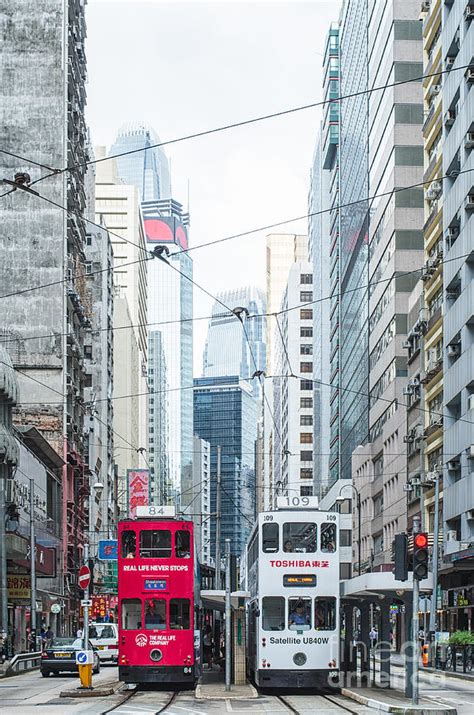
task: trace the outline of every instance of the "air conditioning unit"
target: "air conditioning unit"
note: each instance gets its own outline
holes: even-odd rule
[[[412,341],[410,340],[406,340],[402,342],[402,347],[405,349],[410,349],[412,346]]]
[[[438,479],[439,475],[437,471],[430,471],[425,474],[425,481],[428,482],[434,482]]]
[[[470,67],[466,70],[464,77],[465,76],[466,81],[469,83],[474,82],[474,68]]]
[[[423,281],[428,281],[433,275],[435,271],[435,269],[430,265],[426,264],[426,265],[422,267],[421,272],[420,279]]]
[[[474,147],[474,132],[468,132],[465,137],[464,144],[464,145],[466,149],[470,149]]]
[[[412,434],[408,434],[404,436],[403,441],[404,443],[409,444],[413,443],[414,441],[414,437]]]
[[[467,21],[471,21],[474,17],[474,5],[467,5],[467,6],[464,11],[464,19]]]
[[[441,85],[436,84],[431,86],[428,92],[428,97],[431,98],[436,96],[440,93],[442,88]]]
[[[452,68],[455,62],[456,57],[448,56],[445,61],[445,68],[448,70]]]
[[[474,193],[470,193],[465,199],[465,201],[464,206],[467,211],[473,211],[474,209]]]
[[[444,117],[444,122],[445,126],[451,126],[454,124],[456,117],[456,113],[454,109],[450,109],[445,112]]]
[[[472,394],[468,396],[468,402],[467,400],[468,406],[468,410],[470,410],[474,409],[474,394]]]
[[[467,519],[470,520],[474,520],[474,509],[471,509],[466,512]]]
[[[426,193],[428,199],[431,200],[438,198],[441,193],[442,189],[442,187],[441,183],[437,181],[433,181],[428,189]]]
[[[443,417],[441,416],[439,417],[438,417],[431,423],[433,427],[441,427],[443,424]]]
[[[450,542],[456,542],[457,540],[457,534],[456,530],[448,530],[447,533],[447,541]]]
[[[455,343],[453,344],[449,344],[447,347],[447,353],[449,357],[457,357],[459,356],[461,351],[461,347],[459,343]]]
[[[414,388],[416,388],[420,386],[420,380],[418,376],[416,377],[411,377],[407,384]]]
[[[448,470],[450,471],[454,471],[458,469],[460,465],[460,464],[459,460],[451,460],[446,463],[446,465]]]
[[[436,245],[436,257],[438,258],[442,258],[444,253],[444,247],[441,241],[439,241]]]

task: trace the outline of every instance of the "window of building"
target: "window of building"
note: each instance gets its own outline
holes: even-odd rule
[[[313,398],[309,397],[304,397],[300,398],[300,407],[303,408],[312,408],[313,406]]]
[[[301,291],[300,294],[300,301],[301,303],[312,302],[313,300],[313,292],[311,291]]]
[[[315,553],[317,546],[317,529],[316,524],[308,522],[288,522],[283,525],[283,550],[288,553]]]
[[[342,547],[346,547],[351,546],[351,530],[349,529],[341,529],[339,533],[340,546]]]
[[[309,598],[293,597],[288,599],[288,628],[293,631],[308,630],[311,628],[311,599]]]
[[[164,599],[150,598],[145,600],[145,630],[166,630],[166,602]]]
[[[175,534],[175,554],[177,558],[189,558],[191,553],[190,538],[190,532],[183,530],[178,530]]]
[[[324,597],[326,598],[317,597],[315,600],[315,621],[314,626],[316,630],[335,630],[336,626],[336,599],[332,597]]]
[[[312,355],[313,353],[313,345],[311,344],[301,344],[300,347],[300,354],[305,355]]]
[[[380,516],[382,514],[383,510],[383,492],[378,493],[373,499],[373,513],[374,517]]]
[[[127,530],[122,532],[121,539],[121,554],[123,558],[134,558],[136,555],[136,532],[131,530]]]
[[[93,354],[92,347],[91,345],[85,345],[84,348],[84,357],[87,359],[92,359]]]
[[[300,415],[300,425],[305,426],[311,426],[313,423],[313,419],[312,415]]]
[[[279,527],[277,523],[265,523],[262,527],[262,547],[264,553],[276,553],[279,549]]]
[[[312,443],[313,439],[313,437],[312,433],[300,433],[300,442],[304,444],[308,444]]]
[[[280,631],[285,629],[285,599],[282,597],[262,597],[262,629],[268,631]]]
[[[300,382],[300,389],[303,390],[312,390],[313,388],[313,381],[311,380],[303,380],[303,378]]]
[[[142,604],[140,599],[123,599],[121,605],[121,625],[124,630],[136,630],[142,628]]]
[[[304,462],[312,461],[313,457],[313,452],[311,451],[301,451],[300,454],[300,459],[303,463]]]
[[[303,320],[312,320],[313,316],[313,312],[312,309],[300,309],[300,319]]]
[[[301,327],[300,330],[300,337],[312,337],[313,335],[313,331],[312,327]]]
[[[86,373],[84,377],[84,387],[92,387],[92,374],[88,373]]]
[[[340,580],[346,580],[352,578],[352,564],[347,562],[341,562],[340,565]]]
[[[301,468],[300,471],[300,478],[303,479],[312,479],[313,477],[313,470],[309,468]]]
[[[300,283],[303,284],[312,284],[313,282],[313,278],[312,274],[300,274]]]
[[[140,556],[143,558],[169,558],[171,555],[171,532],[167,530],[142,530],[140,533]]]
[[[189,630],[190,626],[190,603],[189,599],[183,599],[178,598],[174,599],[170,599],[169,606],[170,629],[175,630]]]
[[[381,532],[378,534],[373,536],[373,550],[375,555],[382,553],[384,548],[383,543],[383,533]]]
[[[300,496],[313,496],[313,487],[311,486],[301,486],[300,489]]]
[[[324,553],[331,553],[335,552],[337,547],[336,538],[336,533],[337,531],[335,523],[323,523],[321,526],[321,533],[320,537],[321,543],[321,551]]]

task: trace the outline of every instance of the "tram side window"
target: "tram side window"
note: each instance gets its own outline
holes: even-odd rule
[[[280,631],[285,629],[285,599],[282,597],[262,597],[262,629],[268,631]]]
[[[121,603],[121,627],[125,630],[136,630],[142,628],[142,604],[140,599],[123,599]]]
[[[268,553],[276,553],[279,549],[279,527],[278,523],[264,523],[262,529],[262,544],[263,552]]]
[[[140,533],[140,557],[145,558],[169,558],[171,555],[171,532],[168,530],[142,530]]]
[[[283,526],[283,551],[289,553],[312,553],[316,552],[317,544],[317,528],[316,524],[308,522],[296,522],[294,523],[285,523]]]
[[[190,558],[190,533],[184,530],[180,530],[175,533],[175,554],[177,558]]]
[[[170,599],[169,606],[170,629],[187,630],[190,628],[190,603],[189,599]]]
[[[288,628],[291,630],[309,630],[311,627],[311,599],[296,597],[288,599]]]
[[[336,599],[331,597],[324,598],[318,596],[315,600],[315,630],[335,630],[336,624]]]
[[[332,523],[325,523],[321,525],[321,551],[325,553],[331,553],[336,551],[336,524]]]
[[[145,629],[150,630],[156,629],[161,630],[166,630],[166,603],[164,599],[150,598],[145,600]]]
[[[129,530],[122,532],[121,541],[121,554],[123,558],[134,558],[136,555],[136,535],[135,531]]]

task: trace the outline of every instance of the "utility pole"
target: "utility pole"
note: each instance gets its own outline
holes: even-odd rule
[[[86,650],[88,649],[89,637],[89,607],[84,605],[84,617],[83,640],[83,649]],[[87,540],[84,545],[84,564],[89,567],[89,544]],[[86,589],[84,589],[84,600],[89,601],[90,585],[88,584]]]
[[[215,587],[218,591],[221,586],[221,552],[220,548],[221,534],[221,446],[217,446],[217,477],[216,500],[216,537],[215,560]]]
[[[231,594],[231,569],[230,546],[230,539],[226,537],[225,544],[226,567],[225,580],[225,638],[225,691],[231,691],[231,665],[232,661],[231,656],[232,630]]]
[[[30,593],[30,635],[32,642],[36,644],[36,558],[35,537],[34,514],[34,479],[30,478],[29,482],[30,488],[30,571],[31,586]]]
[[[412,652],[413,656],[412,679],[412,705],[418,705],[419,699],[419,684],[418,680],[419,676],[419,640],[418,636],[419,628],[418,616],[419,598],[419,582],[415,575],[415,570],[413,570],[413,588],[412,633]],[[413,517],[413,536],[420,532],[420,517]],[[415,549],[415,544],[413,548]]]
[[[6,537],[5,530],[5,520],[6,516],[5,507],[5,485],[8,472],[8,467],[6,463],[0,463],[0,635],[3,639],[4,646],[4,653],[8,658],[9,652],[8,615],[8,595],[7,572]]]
[[[438,539],[439,531],[439,486],[440,476],[439,472],[436,472],[435,483],[434,519],[433,532],[433,546],[432,563],[433,587],[430,612],[429,630],[432,634],[436,629],[437,596],[438,574],[438,567],[439,545]]]

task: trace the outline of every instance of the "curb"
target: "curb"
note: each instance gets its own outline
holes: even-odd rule
[[[208,694],[203,693],[201,684],[198,684],[196,688],[195,695],[196,700],[242,700],[255,699],[259,698],[259,694],[253,685],[247,684],[251,691],[249,695],[239,695],[233,694],[233,691],[212,694],[206,695]]]
[[[115,694],[124,683],[119,682],[115,682],[90,689],[82,689],[78,688],[73,690],[66,690],[59,693],[59,698],[83,698],[106,697]]]
[[[361,704],[383,712],[394,713],[397,715],[457,715],[457,708],[443,706],[439,706],[435,703],[431,706],[422,705],[418,706],[390,704],[376,699],[367,697],[356,692],[343,687],[340,694]]]

